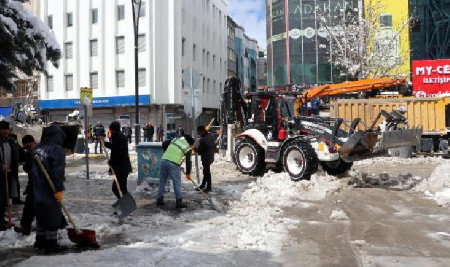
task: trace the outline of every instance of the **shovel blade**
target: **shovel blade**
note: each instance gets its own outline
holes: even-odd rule
[[[128,192],[125,194],[113,204],[113,206],[119,218],[124,218],[131,214],[133,211],[137,209],[137,206],[135,201],[131,194]]]
[[[72,242],[80,246],[85,247],[96,248],[100,248],[100,246],[97,241],[96,238],[96,232],[92,230],[84,229],[80,229],[68,228],[68,236],[71,241]]]

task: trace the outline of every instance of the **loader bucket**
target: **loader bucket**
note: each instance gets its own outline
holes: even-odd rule
[[[408,129],[399,129],[387,131],[380,133],[359,131],[349,137],[346,143],[339,148],[339,153],[342,158],[347,161],[353,161],[375,157],[391,148],[394,148],[406,146],[414,146],[419,143],[423,130],[422,128],[412,128]]]

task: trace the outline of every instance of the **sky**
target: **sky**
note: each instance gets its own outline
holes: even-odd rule
[[[261,48],[266,49],[266,21],[265,0],[228,0],[228,10],[229,14],[233,19],[238,24],[244,27],[245,31],[248,36],[257,40],[258,44]]]

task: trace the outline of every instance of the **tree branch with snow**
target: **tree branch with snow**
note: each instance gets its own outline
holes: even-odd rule
[[[23,2],[27,2],[29,0],[0,0],[0,86],[3,86],[7,91],[11,91],[15,89],[14,80],[18,78],[19,72],[28,76],[33,76],[33,71],[38,71],[46,73],[46,66],[48,60],[57,68],[61,57],[61,50],[51,29],[39,18],[35,16],[23,6]]]

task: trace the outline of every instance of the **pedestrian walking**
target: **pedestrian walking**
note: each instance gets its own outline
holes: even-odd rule
[[[157,141],[159,142],[163,142],[164,136],[164,130],[161,124],[157,127],[156,134],[157,132]]]
[[[218,137],[218,133],[208,133],[204,126],[199,126],[197,129],[197,133],[200,137],[198,144],[198,146],[196,150],[201,157],[203,169],[203,178],[202,183],[200,187],[204,192],[208,192],[212,190],[211,178],[211,174],[210,165],[214,162],[215,146],[215,142]]]
[[[102,146],[100,142],[101,142],[100,140],[105,137],[105,130],[104,126],[103,126],[101,121],[98,121],[95,127],[94,128],[95,146],[95,154],[97,154],[97,148],[100,143],[100,154],[102,154],[103,153]]]
[[[168,177],[172,179],[173,186],[176,199],[176,208],[185,208],[188,206],[184,203],[182,203],[181,176],[180,164],[182,163],[184,157],[186,157],[186,178],[190,180],[191,178],[191,147],[194,143],[194,139],[188,135],[181,137],[177,137],[171,140],[166,140],[163,144],[164,153],[160,162],[160,175],[159,188],[157,196],[157,206],[164,206],[164,193]]]
[[[177,130],[176,131],[176,137],[181,137],[185,135],[185,133],[183,127],[180,125],[179,125]]]
[[[57,253],[67,250],[67,246],[62,246],[57,243],[57,232],[64,219],[59,202],[62,201],[64,189],[66,160],[65,159],[65,152],[62,147],[65,137],[65,132],[58,126],[52,123],[44,133],[41,139],[41,143],[35,148],[35,154],[39,156],[40,160],[48,173],[50,174],[50,178],[54,184],[57,193],[54,193],[47,180],[35,159],[32,162],[32,181],[34,208],[36,212],[36,240],[34,247],[38,249],[45,249],[45,253]]]
[[[128,144],[127,139],[124,134],[119,131],[121,127],[119,122],[115,121],[110,124],[109,128],[111,132],[110,142],[105,142],[105,147],[111,150],[111,154],[109,162],[109,166],[113,169],[119,183],[120,188],[124,196],[127,192],[127,179],[129,174],[132,170],[131,164],[128,151]],[[119,200],[120,197],[119,192],[114,181],[112,184],[112,190],[115,195]]]

